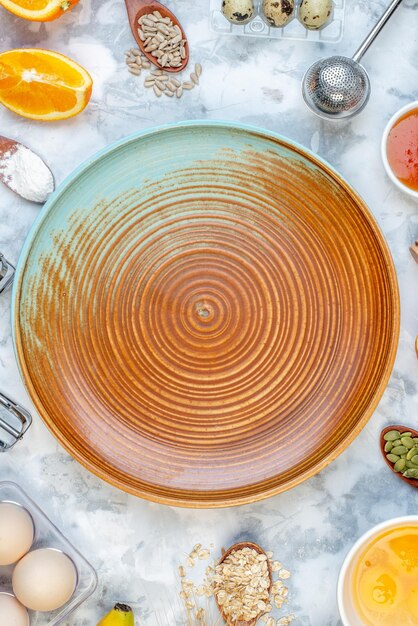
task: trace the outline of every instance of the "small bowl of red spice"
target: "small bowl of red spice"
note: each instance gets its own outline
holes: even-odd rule
[[[388,175],[398,188],[415,198],[418,199],[418,100],[407,105],[394,114],[387,125],[383,134],[382,141],[381,150],[383,162]]]

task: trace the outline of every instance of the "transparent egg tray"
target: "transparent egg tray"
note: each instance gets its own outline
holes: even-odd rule
[[[30,626],[56,626],[65,620],[95,591],[97,584],[97,576],[95,571],[89,563],[63,535],[42,511],[34,501],[16,484],[12,482],[0,482],[0,502],[5,501],[15,503],[24,507],[30,514],[33,520],[35,528],[35,537],[31,550],[42,548],[54,548],[63,552],[72,559],[77,571],[77,584],[74,594],[67,604],[55,611],[46,613],[29,611],[30,619]],[[13,594],[11,581],[14,565],[9,566],[0,566],[0,592]],[[2,623],[0,626],[7,626]]]
[[[295,8],[293,17],[284,27],[278,28],[272,27],[264,20],[262,8],[263,0],[255,0],[255,7],[254,18],[248,23],[244,25],[232,24],[222,15],[222,0],[210,0],[210,24],[213,31],[220,34],[239,36],[294,40],[304,41],[337,43],[342,39],[344,30],[345,0],[335,0],[332,14],[328,22],[320,30],[308,30],[298,20],[298,11],[301,0],[295,0]]]

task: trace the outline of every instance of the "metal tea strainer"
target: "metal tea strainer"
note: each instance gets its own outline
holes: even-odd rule
[[[335,56],[317,61],[307,70],[303,80],[302,91],[305,102],[312,111],[321,117],[337,119],[346,118],[356,115],[366,106],[370,96],[370,82],[367,72],[359,62],[396,9],[403,0],[393,0],[380,19],[356,52],[352,58],[341,56]]]

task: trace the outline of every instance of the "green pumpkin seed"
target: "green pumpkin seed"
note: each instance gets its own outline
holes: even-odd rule
[[[414,437],[413,439],[414,443],[418,444],[418,437]]]
[[[407,460],[406,461],[406,467],[409,469],[413,468],[417,468],[418,470],[418,464],[411,462],[413,461]]]
[[[414,448],[414,443],[411,437],[403,436],[401,438],[402,445],[404,445],[408,450]]]
[[[389,441],[387,441],[384,448],[384,451],[388,453],[392,450],[393,446],[393,442]]]
[[[405,470],[406,465],[406,461],[404,459],[400,459],[395,463],[394,468],[395,472],[401,472]]]
[[[416,448],[412,448],[412,449],[408,451],[407,456],[407,460],[411,460],[413,456],[414,456],[418,453],[417,452]]]
[[[384,436],[384,440],[387,441],[393,441],[400,438],[400,432],[397,430],[390,430],[392,431],[388,431]]]
[[[403,474],[404,477],[409,478],[418,478],[418,469],[407,469]]]
[[[401,433],[401,438],[404,437],[411,437],[412,433],[410,431],[406,431],[406,432]]]
[[[402,445],[401,440],[402,439],[398,439],[393,441],[393,445],[396,446]]]
[[[387,453],[386,458],[392,463],[396,463],[399,459],[400,461],[400,456],[396,455],[392,453],[388,454]]]
[[[392,454],[401,456],[401,454],[409,452],[408,451],[408,449],[404,446],[400,445],[398,446],[394,446],[392,449]]]
[[[418,464],[418,456],[417,454],[410,459],[413,463]]]

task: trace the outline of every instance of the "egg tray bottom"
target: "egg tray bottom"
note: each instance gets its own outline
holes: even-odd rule
[[[40,548],[56,548],[67,554],[73,562],[76,568],[78,577],[76,590],[69,602],[56,611],[44,613],[29,611],[30,619],[30,626],[56,626],[68,618],[94,591],[97,585],[97,576],[95,571],[89,563],[62,534],[37,505],[18,485],[12,482],[0,482],[0,501],[9,501],[24,506],[32,517],[35,527],[35,536],[31,551]],[[11,576],[15,566],[0,566],[0,592],[12,593]]]
[[[308,30],[300,23],[297,17],[299,7],[301,0],[295,0],[295,6],[294,15],[289,23],[280,28],[275,28],[268,25],[263,17],[262,6],[264,0],[254,0],[255,9],[254,18],[248,23],[244,25],[236,25],[229,22],[221,12],[222,0],[210,0],[210,24],[211,30],[217,33],[228,35],[267,38],[293,40],[336,43],[340,41],[343,37],[345,13],[345,0],[334,0],[332,19],[320,30]]]

